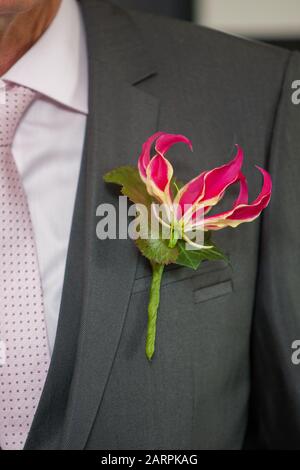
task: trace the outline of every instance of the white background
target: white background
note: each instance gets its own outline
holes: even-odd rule
[[[279,39],[296,39],[300,37],[300,0],[194,0],[194,20],[203,25],[222,30],[230,33],[262,39],[274,38]]]

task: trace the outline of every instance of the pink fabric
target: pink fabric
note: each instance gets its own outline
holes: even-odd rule
[[[49,367],[50,357],[44,316],[42,292],[33,230],[25,193],[11,150],[12,141],[18,124],[35,97],[35,92],[17,85],[7,84],[5,104],[0,104],[0,198],[1,204],[0,213],[0,340],[5,349],[6,357],[0,365],[0,443],[2,449],[17,450],[23,449],[38,405]]]

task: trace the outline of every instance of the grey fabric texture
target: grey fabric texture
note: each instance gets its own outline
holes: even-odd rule
[[[299,297],[299,158],[299,110],[290,100],[291,80],[299,78],[299,55],[281,49],[248,41],[182,22],[121,9],[104,1],[85,0],[81,3],[87,32],[90,68],[90,106],[85,147],[73,223],[57,337],[49,375],[27,443],[28,449],[242,449],[251,416],[251,445],[258,447],[283,447],[293,440],[291,434],[299,432],[299,372],[291,366],[289,354],[291,339],[300,338]],[[131,240],[98,240],[96,236],[96,208],[102,202],[118,204],[118,190],[102,182],[103,173],[119,165],[136,164],[143,140],[158,130],[186,134],[194,143],[194,153],[180,145],[169,153],[180,179],[186,180],[205,170],[227,162],[232,156],[234,143],[239,143],[245,150],[245,167],[252,199],[260,191],[261,179],[255,164],[270,169],[274,180],[274,196],[263,218],[234,230],[229,229],[216,233],[215,240],[230,258],[231,264],[206,262],[194,273],[180,267],[167,270],[161,294],[155,358],[150,364],[144,356],[148,292],[151,272],[147,261],[140,256]],[[236,196],[236,188],[227,193],[224,207],[229,207]]]

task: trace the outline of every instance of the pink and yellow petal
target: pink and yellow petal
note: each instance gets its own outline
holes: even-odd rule
[[[173,176],[173,167],[167,159],[160,155],[156,155],[150,162],[147,168],[147,175],[146,184],[148,192],[153,196],[157,198],[160,202],[165,203],[171,204],[171,199],[170,186],[171,180]]]
[[[141,177],[145,182],[146,178],[146,171],[151,159],[151,150],[154,143],[163,133],[162,132],[158,132],[154,134],[143,144],[142,151],[139,157],[138,162],[138,167],[140,174]]]
[[[207,212],[212,205],[216,205],[223,197],[226,189],[231,185],[235,183],[239,177],[240,172],[243,161],[243,152],[241,148],[237,146],[237,153],[234,159],[229,163],[216,168],[210,171],[204,172],[185,185],[179,192],[176,197],[176,203],[180,206],[183,213],[185,212],[185,207],[189,207],[188,211],[192,214],[197,210],[196,206],[205,207]],[[191,210],[189,206],[194,206]]]
[[[256,199],[250,204],[243,203],[248,199],[247,183],[244,177],[240,179],[240,193],[236,202],[231,210],[205,219],[205,230],[218,230],[229,226],[234,228],[243,223],[250,222],[256,219],[267,206],[270,201],[272,189],[272,183],[271,178],[268,172],[261,168],[257,167],[262,174],[264,179],[262,190]]]
[[[183,215],[188,211],[192,213],[193,211],[193,207],[201,200],[204,188],[204,177],[205,173],[202,173],[196,177],[189,182],[184,186],[183,186],[177,194],[174,200],[174,204],[176,204],[180,208],[179,215]]]
[[[224,193],[227,188],[236,182],[239,178],[243,161],[243,150],[237,145],[237,153],[234,159],[228,163],[212,170],[206,173],[204,177],[204,188],[203,195],[201,201],[210,206],[215,205],[219,202]]]
[[[178,143],[184,143],[189,146],[191,150],[193,149],[191,141],[186,137],[182,135],[178,134],[172,134],[162,133],[157,140],[155,146],[156,152],[163,156],[166,154],[171,147]]]

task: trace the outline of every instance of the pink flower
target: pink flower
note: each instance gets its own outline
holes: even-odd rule
[[[179,237],[184,239],[196,248],[204,248],[204,246],[192,242],[189,236],[189,232],[197,230],[204,232],[210,230],[218,230],[228,227],[236,227],[242,223],[254,221],[268,205],[271,197],[272,185],[271,178],[268,172],[257,166],[263,177],[263,184],[261,192],[252,203],[248,203],[248,188],[246,179],[241,170],[243,161],[243,150],[237,145],[236,156],[229,163],[202,173],[180,188],[174,198],[172,188],[173,168],[165,155],[172,146],[177,143],[186,143],[192,151],[192,145],[189,139],[181,135],[176,135],[159,132],[148,139],[143,146],[138,163],[139,173],[147,188],[148,193],[160,203],[166,207],[170,216],[167,221],[162,219],[157,212],[154,212],[162,224],[169,227],[174,236],[175,244]],[[235,183],[239,183],[240,189],[238,197],[230,210],[211,216],[207,215],[211,209],[222,199],[227,189]],[[153,144],[155,148],[155,154],[151,158],[151,153]]]

